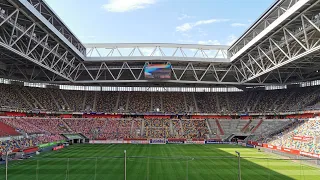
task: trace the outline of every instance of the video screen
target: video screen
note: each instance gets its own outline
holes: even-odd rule
[[[145,69],[144,74],[145,72],[145,78],[148,79],[171,79],[171,65],[169,64],[149,64]]]

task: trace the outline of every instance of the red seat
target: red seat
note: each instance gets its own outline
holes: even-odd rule
[[[12,127],[8,125],[1,122],[0,123],[0,135],[1,137],[8,136],[19,136],[20,134]]]

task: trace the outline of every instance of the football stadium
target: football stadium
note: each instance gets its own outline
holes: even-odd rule
[[[258,17],[241,36],[230,45],[183,44],[163,43],[95,43],[83,44],[50,6],[43,0],[0,0],[0,151],[1,155],[0,168],[0,179],[7,180],[102,180],[109,179],[140,180],[144,179],[191,180],[223,179],[228,180],[316,180],[320,178],[320,0],[277,0]]]

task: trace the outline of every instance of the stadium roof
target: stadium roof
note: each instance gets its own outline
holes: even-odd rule
[[[41,0],[0,0],[0,77],[15,79],[30,82],[42,82],[60,84],[83,84],[145,86],[152,85],[173,86],[200,86],[233,85],[240,86],[244,85],[289,84],[311,80],[319,79],[320,59],[320,21],[319,17],[320,7],[319,0],[278,0],[230,47],[224,46],[181,44],[145,43],[82,44],[78,39],[46,3]],[[171,65],[172,76],[170,80],[149,80],[144,77],[144,69],[148,64],[166,63]]]

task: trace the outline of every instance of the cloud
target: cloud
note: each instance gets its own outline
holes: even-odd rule
[[[231,26],[234,27],[244,27],[248,26],[248,24],[242,23],[232,23]]]
[[[190,30],[195,27],[202,25],[210,24],[215,23],[230,21],[227,19],[210,19],[208,20],[201,20],[194,23],[185,23],[181,25],[176,27],[176,31],[181,32],[189,31]]]
[[[227,45],[231,45],[238,39],[235,35],[231,34],[233,35],[228,36],[227,41]]]
[[[189,35],[191,34],[185,33],[180,34],[185,37],[190,38],[193,36]]]
[[[204,24],[208,24],[220,22],[225,22],[230,20],[227,19],[211,19],[207,20],[202,20],[198,21],[193,25],[196,26],[203,25]]]
[[[189,31],[189,30],[193,28],[193,25],[189,23],[186,23],[182,25],[176,27],[176,31],[181,32]]]
[[[192,18],[193,17],[186,14],[181,14],[180,18],[179,16],[178,19],[179,20],[180,20]]]
[[[109,2],[108,3],[103,5],[102,7],[106,10],[110,12],[124,12],[133,11],[139,9],[143,9],[151,5],[156,3],[156,0],[109,0]]]
[[[205,31],[200,28],[198,28],[198,32],[200,36],[207,36],[208,35],[206,31]]]
[[[217,40],[208,40],[206,41],[198,41],[198,44],[211,45],[221,45],[221,43]]]

